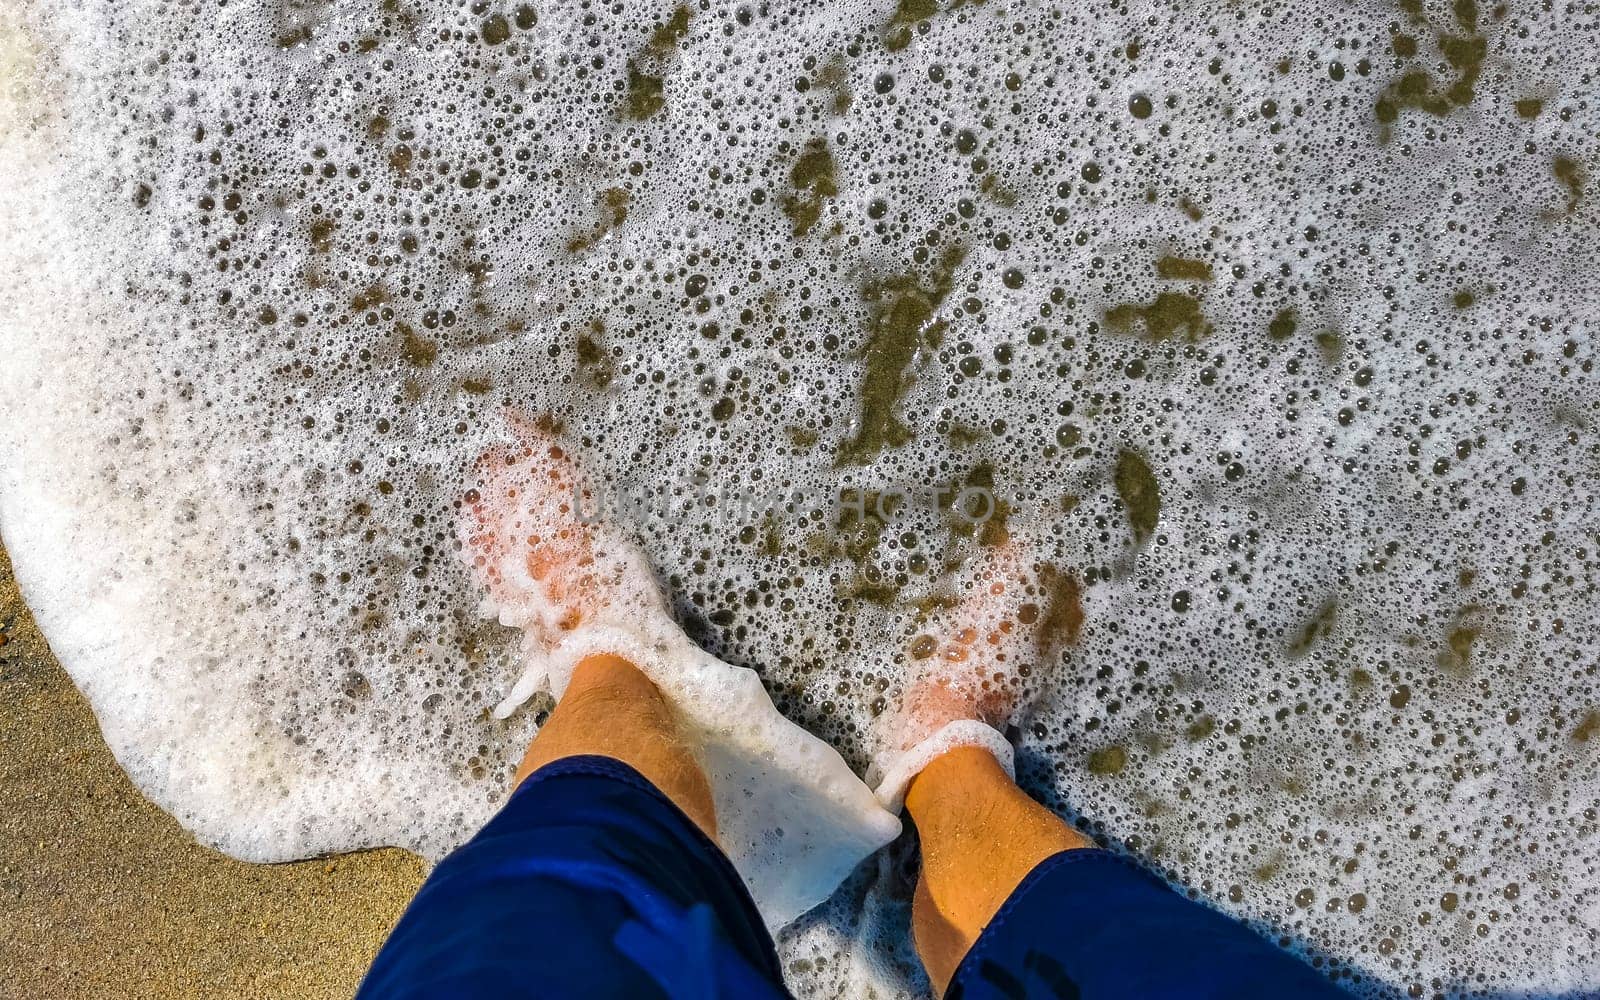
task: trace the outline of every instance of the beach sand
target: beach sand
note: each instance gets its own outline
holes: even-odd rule
[[[374,851],[283,865],[241,863],[199,844],[132,786],[102,739],[95,718],[39,634],[18,593],[5,552],[0,549],[0,996],[41,998],[153,997],[348,997],[423,876],[421,861],[400,850]]]

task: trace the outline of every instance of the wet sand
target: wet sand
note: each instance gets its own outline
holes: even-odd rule
[[[104,743],[93,715],[42,639],[18,593],[5,552],[0,549],[0,996],[41,998],[153,997],[348,997],[422,878],[421,862],[402,850],[382,850],[283,865],[253,865],[231,859],[196,843],[175,821],[135,791]]]

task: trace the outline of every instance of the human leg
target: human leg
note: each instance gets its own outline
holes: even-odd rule
[[[756,671],[724,662],[699,648],[675,623],[646,556],[625,525],[606,520],[607,505],[549,423],[507,413],[508,441],[485,452],[471,468],[459,522],[463,556],[483,590],[486,611],[521,631],[522,673],[494,714],[506,718],[540,689],[556,697],[556,709],[531,748],[518,776],[565,754],[604,752],[638,765],[706,829],[710,830],[739,871],[771,927],[782,926],[827,897],[864,857],[899,834],[900,822],[882,809],[836,751],[777,712]]]
[[[595,654],[579,662],[564,695],[529,746],[515,776],[518,784],[539,767],[568,756],[597,755],[618,759],[639,772],[689,816],[709,836],[716,839],[716,816],[708,782],[692,747],[680,731],[676,714],[654,684],[629,661],[613,654]]]
[[[883,733],[880,798],[891,802],[903,784],[905,804],[918,829],[923,864],[913,899],[913,937],[931,980],[945,1000],[1053,999],[1264,1000],[1268,998],[1337,996],[1339,992],[1309,966],[1222,913],[1178,894],[1131,859],[1100,848],[1028,796],[1011,778],[1011,750],[999,733],[1027,693],[1027,668],[1053,652],[1037,633],[1040,623],[1062,618],[1036,606],[1046,590],[1017,547],[981,559],[958,606],[932,621],[913,652],[912,677]]]
[[[361,997],[409,1000],[514,996],[785,997],[771,938],[747,888],[714,839],[719,830],[709,782],[679,711],[635,663],[599,642],[587,642],[550,681],[558,702],[523,756],[509,799],[479,833],[436,867],[389,938],[363,984]],[[480,460],[478,483],[465,495],[464,550],[505,621],[524,630],[523,654],[545,658],[608,614],[666,614],[636,553],[575,515],[576,471],[555,440],[533,437]]]
[[[1022,699],[1028,666],[1049,648],[1037,629],[1050,596],[1022,543],[1015,541],[981,553],[958,589],[958,598],[927,621],[909,649],[909,678],[894,710],[880,723],[877,771],[880,799],[892,806],[902,797],[918,831],[922,866],[913,900],[913,937],[935,989],[943,993],[961,960],[1012,892],[1041,861],[1062,851],[1094,846],[1091,841],[1027,796],[1011,779],[1011,751],[1000,732]]]
[[[913,933],[916,947],[938,992],[942,994],[963,957],[1011,893],[1041,861],[1064,850],[1093,847],[1093,842],[1027,796],[985,750],[966,745],[939,756],[911,781],[905,804],[917,827],[922,863],[913,904]]]

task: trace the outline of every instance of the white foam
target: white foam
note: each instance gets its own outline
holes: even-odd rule
[[[598,482],[656,494],[635,526],[677,621],[719,660],[755,669],[779,708],[865,770],[882,716],[914,675],[906,646],[974,549],[947,513],[907,504],[881,530],[820,515],[741,519],[695,492],[955,482],[987,462],[1040,556],[1082,582],[1079,642],[1026,663],[1029,701],[1014,719],[1020,777],[1055,806],[1230,912],[1302,942],[1371,994],[1594,989],[1600,949],[1586,923],[1600,894],[1593,814],[1598,772],[1594,432],[1600,413],[1590,340],[1599,323],[1593,17],[1556,6],[1402,9],[1379,3],[1127,5],[1086,10],[1027,3],[948,5],[889,51],[888,6],[696,4],[682,37],[650,41],[670,8],[541,3],[534,27],[517,26],[517,7],[213,5],[32,1],[0,7],[0,521],[25,595],[136,783],[205,841],[258,861],[387,843],[441,856],[491,815],[536,724],[536,708],[493,716],[526,667],[518,633],[483,619],[456,550],[460,469],[494,441],[502,407],[555,415]],[[903,864],[886,864],[781,940],[799,994],[923,990],[893,935],[909,895]],[[912,439],[851,465],[873,330],[895,298],[926,335],[906,359],[897,413]],[[1486,59],[1459,107],[1375,112],[1406,74],[1425,69],[1445,92],[1481,36]],[[1163,501],[1148,538],[1135,539],[1115,478],[1122,453],[1144,456]],[[1161,304],[1157,323],[1191,317],[1172,296],[1193,296],[1202,319],[1156,343],[1117,306]],[[622,116],[631,63],[662,79],[660,111],[640,122]],[[793,168],[813,141],[827,140],[836,192]],[[1158,276],[1166,256],[1207,262],[1211,281]],[[1292,308],[1295,332],[1274,340],[1272,320]],[[966,257],[941,275],[947,245]]]

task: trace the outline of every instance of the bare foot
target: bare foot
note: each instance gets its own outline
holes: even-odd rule
[[[627,537],[591,516],[601,507],[596,491],[549,429],[516,413],[505,415],[514,440],[486,451],[472,466],[459,529],[465,558],[484,588],[487,601],[502,623],[525,631],[524,655],[533,666],[557,652],[580,632],[612,622],[671,624],[654,577],[639,549]],[[512,696],[519,702],[532,694],[525,677]],[[539,677],[559,694],[565,677]],[[496,714],[502,716],[510,711],[504,702]]]
[[[934,755],[928,741],[942,733],[953,745],[980,745],[994,753],[1008,771],[1011,763],[1010,749],[1001,733],[1025,695],[1026,678],[1038,650],[1034,627],[1040,617],[1041,592],[1024,543],[1015,540],[983,552],[962,581],[955,604],[932,613],[908,646],[907,675],[898,704],[875,720],[873,770],[881,801],[894,808],[909,779]]]
[[[912,903],[913,938],[938,995],[944,992],[964,956],[1013,890],[1039,862],[1059,851],[1093,846],[1091,842],[1031,799],[1013,781],[1013,752],[1001,731],[1030,694],[1030,674],[1041,656],[1050,655],[1054,642],[1075,632],[1076,622],[1063,629],[1057,604],[1060,575],[1034,561],[1025,543],[1014,540],[985,554],[963,582],[965,596],[944,614],[933,616],[911,644],[909,675],[898,709],[879,720],[880,751],[874,756],[879,801],[894,809],[902,797],[918,828],[922,865]]]
[[[889,714],[889,728],[881,734],[899,749],[906,749],[951,721],[971,718],[998,727],[1006,724],[1020,697],[1021,676],[1033,651],[1030,625],[1038,619],[1038,596],[1020,543],[1014,541],[984,551],[963,582],[955,605],[932,613],[908,646],[908,675],[898,709]]]

